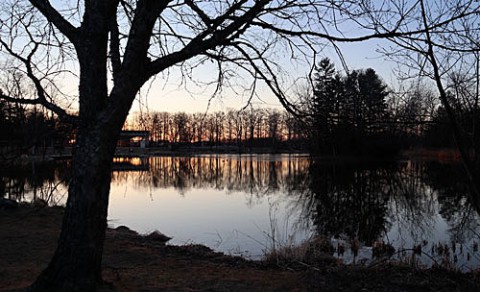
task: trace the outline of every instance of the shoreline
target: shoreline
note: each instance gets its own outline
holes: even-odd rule
[[[417,148],[402,150],[397,155],[381,157],[369,156],[347,155],[332,156],[328,155],[317,155],[313,156],[306,151],[295,150],[295,151],[283,149],[278,150],[274,150],[270,148],[253,148],[248,151],[238,151],[220,150],[214,147],[195,147],[176,150],[168,149],[164,147],[150,148],[140,148],[118,147],[114,157],[135,157],[144,158],[160,156],[161,157],[193,156],[198,155],[237,155],[241,156],[256,155],[294,155],[309,156],[319,161],[326,162],[373,162],[396,161],[404,159],[436,161],[460,162],[461,158],[458,150],[446,148],[437,149],[425,148]],[[68,160],[72,158],[71,147],[67,147],[60,151],[52,149],[48,150],[41,154],[34,155],[25,153],[1,159],[2,163],[17,164],[36,162],[46,162],[58,160]]]
[[[480,291],[479,270],[463,273],[438,267],[423,269],[405,264],[396,264],[384,262],[372,267],[345,265],[327,256],[316,257],[310,262],[285,261],[278,257],[265,261],[253,261],[216,252],[202,245],[192,245],[178,246],[165,244],[154,237],[139,234],[124,227],[113,229],[107,228],[103,261],[103,278],[115,286],[115,291],[156,291],[160,290],[173,291],[246,291],[309,291],[313,290],[330,291],[413,291]],[[63,208],[57,207],[38,208],[24,206],[11,210],[0,210],[0,262],[0,291],[24,288],[30,284],[47,264],[54,250],[63,215]]]

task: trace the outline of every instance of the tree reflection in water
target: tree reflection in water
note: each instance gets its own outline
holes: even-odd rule
[[[464,255],[457,260],[476,257],[473,247],[479,240],[479,215],[469,199],[467,184],[460,164],[408,160],[383,163],[364,162],[360,163],[336,163],[311,159],[307,156],[297,155],[195,155],[140,158],[116,158],[112,181],[114,185],[129,185],[135,188],[152,193],[157,189],[174,189],[184,197],[188,192],[198,190],[215,190],[233,197],[240,195],[245,196],[245,205],[250,209],[267,201],[271,209],[269,214],[272,224],[270,237],[282,230],[275,230],[274,223],[278,214],[279,200],[289,201],[283,207],[282,214],[287,214],[294,229],[311,230],[314,234],[329,238],[341,238],[346,241],[355,238],[368,247],[381,240],[391,243],[397,248],[408,248],[423,243],[423,250],[429,252],[440,243],[461,245]],[[3,196],[18,201],[29,200],[36,196],[55,202],[62,202],[57,198],[52,198],[52,194],[57,193],[59,189],[65,190],[68,179],[68,161],[46,164],[31,164],[14,167],[2,168],[0,186]]]
[[[0,197],[5,198],[19,202],[30,202],[37,199],[41,199],[51,205],[55,205],[62,204],[66,199],[66,191],[69,178],[70,167],[68,162],[64,161],[57,161],[53,162],[32,162],[23,164],[3,165],[0,169]]]
[[[121,183],[128,180],[138,187],[169,188],[174,188],[182,195],[190,189],[209,188],[219,190],[243,192],[251,195],[253,201],[266,195],[280,191],[289,194],[307,191],[307,185],[309,161],[306,156],[294,155],[271,156],[267,155],[200,155],[198,156],[183,156],[153,157],[149,158],[150,171],[113,172],[112,177],[112,183]]]
[[[259,199],[269,194],[280,192],[298,198],[293,209],[302,209],[304,224],[313,224],[317,234],[327,236],[345,236],[358,239],[368,245],[384,237],[392,227],[394,222],[419,241],[431,236],[437,211],[457,232],[451,236],[457,240],[461,239],[458,224],[466,225],[465,220],[458,222],[459,218],[465,219],[465,215],[470,214],[472,209],[467,198],[468,191],[460,165],[405,161],[382,163],[365,162],[359,163],[335,163],[312,160],[305,156],[291,155],[278,156],[262,155],[202,155],[185,157],[153,157],[149,159],[150,171],[126,172],[114,172],[112,182],[119,182],[131,179],[137,187],[174,188],[182,195],[190,189],[209,188],[230,192],[237,191],[251,195],[248,204],[255,204],[255,199]]]
[[[388,183],[393,166],[385,165],[380,166],[365,164],[334,164],[315,161],[310,164],[310,191],[303,196],[304,205],[316,228],[316,232],[320,235],[331,237],[337,237],[341,235],[357,239],[370,245],[375,241],[382,237],[382,233],[390,227],[387,218],[388,204],[392,191],[392,185]]]
[[[305,217],[311,218],[317,234],[331,238],[357,239],[369,247],[380,241],[394,245],[398,249],[421,248],[439,261],[448,261],[465,267],[478,266],[478,257],[475,263],[469,265],[471,255],[476,253],[475,246],[479,239],[479,217],[469,200],[467,181],[463,175],[461,165],[453,163],[443,164],[436,162],[421,162],[403,161],[392,163],[373,164],[369,163],[339,163],[335,164],[313,161],[310,166],[310,190],[303,194],[300,200]],[[437,248],[440,244],[449,246],[452,251],[446,259],[444,254],[438,254]],[[433,263],[428,256],[423,262]]]

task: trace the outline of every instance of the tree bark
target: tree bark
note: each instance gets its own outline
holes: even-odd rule
[[[109,33],[109,27],[116,14],[117,0],[93,1],[87,4],[82,26],[78,31],[78,38],[82,40],[74,43],[80,66],[79,100],[80,105],[77,142],[73,151],[71,179],[69,183],[68,198],[61,232],[56,251],[48,266],[30,287],[31,291],[96,291],[98,286],[102,284],[101,269],[103,248],[106,229],[112,164],[117,138],[128,113],[128,109],[135,95],[134,85],[129,82],[129,96],[125,92],[121,97],[116,93],[109,96],[107,85],[107,48]],[[117,100],[116,106],[108,106],[109,97]]]
[[[80,131],[76,147],[73,154],[72,177],[69,187],[69,194],[62,228],[57,249],[48,267],[31,287],[31,291],[95,291],[102,282],[101,269],[103,246],[107,224],[107,219],[112,160],[116,143],[115,134],[104,136],[106,124],[89,131]]]

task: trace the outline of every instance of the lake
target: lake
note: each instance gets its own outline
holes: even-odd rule
[[[140,233],[147,233],[158,230],[174,238],[169,243],[178,244],[200,243],[218,251],[260,260],[266,252],[288,246],[299,245],[308,238],[319,237],[330,239],[333,247],[345,246],[345,253],[334,253],[345,262],[373,264],[372,254],[380,244],[395,247],[394,258],[424,265],[440,264],[456,267],[465,272],[480,266],[480,255],[478,248],[480,233],[478,210],[469,200],[468,189],[460,164],[450,161],[405,160],[388,162],[336,162],[310,159],[307,155],[225,155],[172,156],[140,158],[114,158],[108,221],[111,227],[125,225]],[[4,167],[1,171],[0,191],[7,197],[19,201],[30,201],[34,197],[40,197],[52,204],[63,204],[66,200],[69,160],[56,162]],[[350,246],[353,241],[361,245],[355,257]]]

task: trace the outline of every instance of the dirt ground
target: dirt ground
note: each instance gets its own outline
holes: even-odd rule
[[[213,252],[208,248],[200,245],[178,246],[163,245],[153,240],[126,230],[109,230],[107,232],[103,265],[103,275],[105,280],[112,283],[116,291],[314,291],[480,291],[480,273],[463,274],[441,269],[421,270],[406,266],[388,264],[378,265],[372,268],[345,266],[333,261],[322,261],[316,265],[297,263],[279,265],[273,262],[254,262]],[[62,208],[42,208],[23,207],[13,210],[0,210],[0,291],[7,291],[28,286],[48,263],[55,247],[63,213]]]

